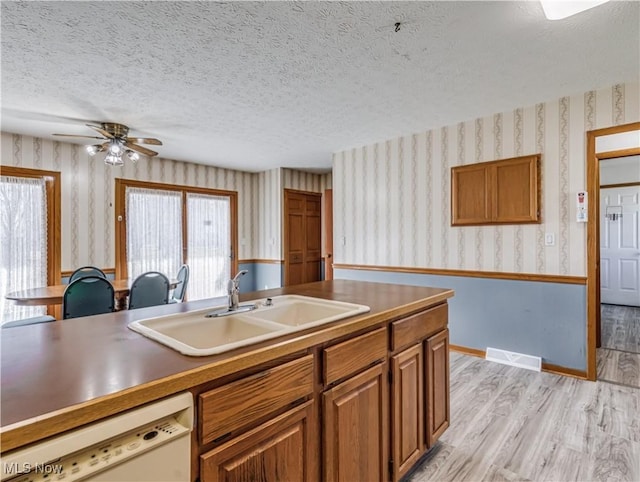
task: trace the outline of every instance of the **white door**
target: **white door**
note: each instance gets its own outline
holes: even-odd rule
[[[640,234],[639,216],[640,202],[640,186],[630,186],[628,187],[606,188],[600,191],[601,295],[601,303],[632,306],[640,306],[640,246],[639,242]]]

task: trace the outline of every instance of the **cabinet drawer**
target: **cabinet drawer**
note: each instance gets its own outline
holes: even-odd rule
[[[419,340],[427,337],[447,327],[448,319],[448,304],[444,304],[392,323],[391,334],[391,343],[393,351],[414,343]]]
[[[206,444],[234,431],[244,427],[281,408],[312,393],[313,389],[313,356],[309,355],[239,380],[201,394],[199,400],[200,440],[202,444]]]
[[[369,366],[375,362],[385,358],[387,350],[387,337],[386,328],[382,328],[336,345],[327,348],[323,350],[323,376],[325,385],[328,385],[338,380]]]

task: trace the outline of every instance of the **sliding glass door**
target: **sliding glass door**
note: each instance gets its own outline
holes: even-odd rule
[[[229,197],[187,193],[187,261],[190,267],[191,280],[189,287],[189,299],[202,299],[226,294],[227,281],[231,278],[231,217],[230,202]]]
[[[237,265],[234,255],[236,251],[236,226],[237,194],[234,192],[116,179],[116,215],[117,219],[116,238],[116,276],[132,279],[144,272],[159,271],[171,278],[175,277],[181,264],[186,263],[190,269],[190,276],[186,294],[188,301],[226,295],[226,285]]]

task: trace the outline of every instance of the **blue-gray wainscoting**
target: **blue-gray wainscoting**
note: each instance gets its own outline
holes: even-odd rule
[[[455,296],[449,300],[449,318],[450,342],[456,345],[483,350],[490,347],[542,357],[543,362],[577,370],[586,370],[586,285],[534,281],[527,281],[391,272],[343,269],[335,269],[333,278],[449,288],[455,290]]]
[[[256,291],[267,289],[277,288],[282,286],[282,273],[283,265],[271,263],[239,263],[239,270],[245,269],[249,271],[246,275],[241,278],[240,289],[241,293],[245,292]]]

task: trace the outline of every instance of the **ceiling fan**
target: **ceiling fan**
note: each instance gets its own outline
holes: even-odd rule
[[[98,126],[90,124],[85,124],[99,133],[103,137],[66,134],[52,134],[56,136],[96,139],[105,140],[101,143],[87,146],[87,150],[90,155],[106,151],[105,163],[113,165],[123,165],[122,157],[125,153],[129,159],[135,162],[140,158],[138,153],[153,157],[159,153],[138,144],[162,145],[161,141],[155,138],[133,137],[128,136],[129,129],[126,125],[115,123],[109,123],[105,122]]]

